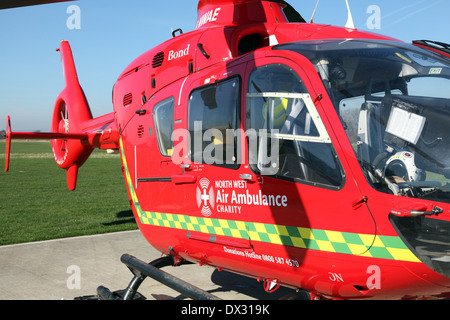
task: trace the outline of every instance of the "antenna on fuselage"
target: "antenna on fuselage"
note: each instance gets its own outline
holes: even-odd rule
[[[345,28],[350,29],[356,29],[354,23],[352,15],[348,1],[349,0],[346,0],[346,3],[348,11],[348,17],[347,22],[345,26]]]
[[[309,23],[313,23],[313,19],[315,15],[318,5],[320,1],[321,0],[318,0],[316,4],[315,8],[310,20],[309,19]]]

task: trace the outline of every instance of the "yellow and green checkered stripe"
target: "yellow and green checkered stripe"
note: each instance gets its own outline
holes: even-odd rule
[[[226,236],[243,239],[249,239],[249,235],[247,231],[247,222],[230,220],[205,218],[206,217],[197,217],[185,215],[142,211],[139,207],[138,211],[139,217],[142,224],[164,227],[179,229],[183,230],[200,232],[208,234]]]
[[[151,212],[142,210],[136,195],[124,156],[122,156],[127,181],[132,199],[141,223],[147,225],[190,231],[195,231],[211,235],[225,236],[273,244],[320,251],[386,259],[416,262],[421,262],[407,247],[399,237],[393,236],[381,236],[370,234],[363,234],[289,226],[270,224],[200,217],[169,213]]]
[[[212,235],[227,236],[237,238],[299,248],[329,252],[364,256],[368,257],[407,261],[420,262],[398,237],[392,236],[376,236],[368,234],[349,233],[345,232],[278,225],[199,217],[175,214],[143,211],[137,206],[138,215],[142,224],[199,232]]]

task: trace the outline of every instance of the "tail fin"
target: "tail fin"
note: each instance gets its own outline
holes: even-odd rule
[[[57,98],[54,108],[51,126],[51,132],[47,133],[12,132],[9,116],[7,119],[7,141],[6,145],[7,151],[6,155],[5,172],[9,167],[10,143],[11,139],[51,139],[52,148],[55,160],[60,167],[66,170],[67,183],[69,190],[74,190],[76,187],[78,168],[82,166],[96,147],[103,149],[118,149],[119,133],[115,124],[113,112],[109,114],[93,119],[87,100],[79,83],[70,45],[67,41],[62,41],[58,50],[61,55],[66,86]]]
[[[62,41],[58,50],[61,55],[64,77],[66,86],[57,98],[54,109],[51,127],[51,132],[66,133],[73,133],[80,132],[82,123],[92,119],[92,115],[87,101],[83,91],[79,83],[71,48],[67,41]],[[55,139],[51,141],[55,160],[60,167],[66,170],[68,188],[74,191],[76,184],[78,169],[87,159],[93,150],[91,146],[83,144],[81,140]]]

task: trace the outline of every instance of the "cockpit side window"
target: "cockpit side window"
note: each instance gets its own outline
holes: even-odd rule
[[[343,173],[330,139],[307,90],[303,82],[295,71],[289,67],[281,64],[270,64],[254,69],[249,77],[247,97],[247,128],[246,133],[249,144],[249,163],[252,170],[257,174],[268,175],[283,179],[334,187],[340,187],[343,182]]]
[[[447,58],[416,46],[398,42],[369,40],[358,40],[338,41],[325,40],[281,45],[275,49],[290,49],[309,59],[319,75],[338,114],[364,174],[372,187],[379,191],[400,196],[450,203],[450,140],[448,126],[450,119],[450,64]]]

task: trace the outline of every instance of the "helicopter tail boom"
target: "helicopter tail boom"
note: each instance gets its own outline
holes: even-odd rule
[[[51,126],[51,132],[38,133],[26,132],[12,132],[11,127],[11,122],[8,115],[6,122],[6,152],[5,171],[8,171],[10,159],[11,139],[51,139],[51,142],[54,158],[59,167],[66,170],[67,183],[69,190],[74,190],[76,186],[78,168],[82,166],[95,148],[106,149],[118,149],[119,134],[114,119],[114,112],[97,118],[93,118],[87,101],[83,91],[79,83],[73,58],[70,46],[67,41],[62,41],[60,47],[56,50],[61,53],[66,86],[57,98],[54,108]]]

